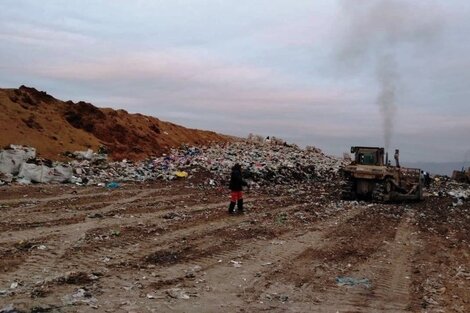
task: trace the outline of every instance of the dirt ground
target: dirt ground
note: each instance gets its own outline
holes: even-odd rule
[[[227,215],[228,195],[224,189],[202,187],[189,181],[126,184],[115,190],[67,185],[5,186],[0,188],[0,308],[14,308],[19,312],[470,312],[470,204],[452,207],[452,199],[444,197],[428,197],[422,203],[402,204],[375,204],[339,201],[337,184],[324,182],[253,190],[245,194],[246,214],[231,216]]]

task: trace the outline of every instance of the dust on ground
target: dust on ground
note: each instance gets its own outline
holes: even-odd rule
[[[231,216],[227,215],[228,193],[223,189],[203,187],[187,180],[146,184],[125,184],[115,190],[67,185],[8,186],[0,188],[0,308],[13,309],[19,312],[459,312],[470,312],[470,255],[469,242],[470,210],[468,202],[454,207],[449,197],[427,197],[424,202],[407,204],[378,204],[340,201],[336,182],[320,182],[260,188],[245,194],[246,214]]]

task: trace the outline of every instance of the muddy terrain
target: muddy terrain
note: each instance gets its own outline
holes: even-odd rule
[[[185,181],[122,185],[114,190],[66,185],[5,186],[0,188],[0,311],[10,312],[470,312],[470,204],[453,206],[451,198],[428,196],[422,203],[400,204],[377,204],[340,201],[336,182],[319,182],[299,185],[264,187],[246,192],[246,214],[227,215],[228,193],[225,189],[203,187],[190,180]]]

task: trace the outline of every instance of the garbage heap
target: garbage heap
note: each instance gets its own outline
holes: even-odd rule
[[[73,182],[74,169],[70,163],[56,162],[50,160],[37,157],[35,148],[26,146],[11,144],[0,151],[0,186],[6,184],[14,182],[21,184],[40,183],[64,183]],[[108,160],[105,154],[94,153],[90,148],[88,151],[65,152],[64,155],[80,160],[87,160],[95,162]]]
[[[249,141],[236,142],[202,147],[195,147],[183,146],[178,149],[171,150],[169,154],[139,162],[133,162],[126,160],[119,162],[110,162],[97,164],[88,160],[71,162],[75,172],[72,182],[76,183],[91,184],[102,183],[112,181],[145,181],[162,179],[167,180],[189,177],[203,177],[203,182],[212,185],[224,184],[229,177],[232,166],[238,163],[242,165],[244,178],[255,184],[275,183],[280,184],[309,180],[330,180],[337,175],[343,160],[323,154],[319,149],[311,148],[301,149],[295,145],[269,143]]]
[[[430,196],[439,197],[443,197],[450,196],[453,200],[453,206],[460,206],[465,202],[470,201],[470,184],[466,183],[462,183],[454,180],[446,176],[442,176],[436,175],[433,180],[430,186],[427,190]]]
[[[83,158],[83,153],[75,153],[76,159],[67,164],[53,163],[52,169],[59,169],[64,172],[63,168],[71,168],[65,180],[59,181],[87,185],[96,184],[105,184],[113,181],[118,182],[164,180],[171,180],[181,178],[202,178],[202,183],[213,185],[225,184],[229,177],[232,166],[237,163],[241,164],[245,179],[260,185],[268,183],[283,184],[312,180],[332,180],[337,176],[343,161],[341,159],[325,155],[319,149],[312,147],[302,149],[295,145],[275,141],[264,142],[249,140],[235,142],[202,147],[196,147],[182,146],[178,149],[173,149],[169,154],[139,162],[124,160],[117,162],[109,162],[101,157]],[[27,183],[28,179],[33,182],[59,182],[58,180],[39,181],[30,177],[26,179],[18,173],[13,174],[13,181]],[[87,156],[93,155],[88,151]]]
[[[61,183],[70,181],[74,170],[69,165],[48,160],[40,159],[36,159],[36,148],[28,147],[17,145],[11,145],[0,151],[0,186],[15,181],[24,184],[28,184],[32,182],[47,183]]]

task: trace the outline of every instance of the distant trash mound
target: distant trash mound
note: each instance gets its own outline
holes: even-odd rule
[[[136,162],[125,159],[119,162],[109,162],[106,154],[93,152],[93,150],[69,152],[65,154],[73,160],[66,162],[53,162],[49,160],[37,159],[35,149],[30,147],[14,146],[0,152],[1,184],[16,182],[24,184],[32,183],[72,183],[80,185],[96,185],[105,186],[110,182],[125,182],[198,178],[201,183],[211,186],[224,186],[229,176],[232,166],[236,163],[241,164],[244,178],[254,186],[266,184],[285,184],[313,180],[331,180],[335,178],[343,162],[341,159],[325,155],[319,149],[310,147],[306,149],[302,149],[297,146],[284,143],[262,142],[247,140],[237,142],[198,147],[194,146],[183,145],[178,149],[172,149],[169,153],[162,156]]]

